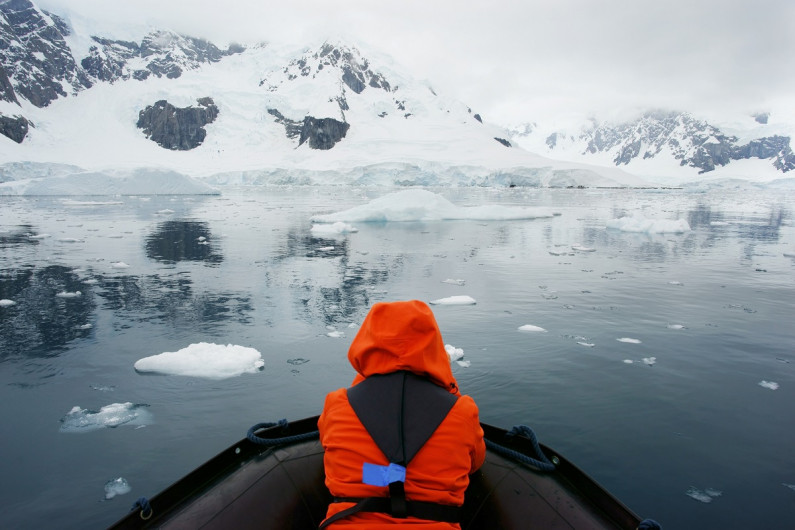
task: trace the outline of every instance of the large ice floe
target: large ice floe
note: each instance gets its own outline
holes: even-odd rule
[[[223,379],[237,376],[247,373],[255,373],[261,371],[264,367],[264,362],[259,351],[253,348],[236,345],[221,345],[204,342],[190,345],[175,352],[166,352],[138,360],[134,365],[135,370],[140,373],[148,374],[177,375],[197,377],[212,379]]]
[[[647,219],[642,213],[636,213],[632,216],[626,216],[615,219],[608,220],[606,224],[606,228],[627,232],[633,232],[653,234],[658,233],[683,233],[692,230],[688,222],[684,219],[671,220],[663,219]]]
[[[93,431],[105,428],[113,428],[123,425],[146,425],[152,423],[152,416],[148,409],[148,405],[127,403],[115,403],[101,407],[98,411],[90,410],[75,406],[61,419],[60,431],[67,433],[81,433]]]
[[[373,200],[368,203],[339,212],[313,216],[310,220],[316,223],[361,222],[394,222],[464,220],[513,220],[543,218],[549,218],[559,214],[550,208],[538,207],[511,207],[499,205],[487,205],[467,207],[458,206],[438,194],[422,189],[408,189],[388,194]]]

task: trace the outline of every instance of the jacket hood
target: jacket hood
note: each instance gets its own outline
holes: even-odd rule
[[[445,349],[440,330],[431,310],[424,302],[414,300],[382,303],[377,303],[372,307],[361,326],[349,349],[348,358],[357,375],[353,382],[354,385],[373,374],[383,374],[405,370],[426,378],[460,396],[456,380],[453,376],[448,355]]]

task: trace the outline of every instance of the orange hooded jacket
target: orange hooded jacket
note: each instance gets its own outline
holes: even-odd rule
[[[481,466],[485,457],[485,447],[476,404],[471,397],[460,394],[438,326],[430,308],[422,302],[415,301],[378,303],[372,307],[350,347],[347,357],[357,373],[352,384],[356,385],[369,376],[405,370],[426,378],[459,397],[446,417],[408,465],[404,487],[407,501],[423,501],[458,506],[462,506],[470,475]],[[365,429],[348,401],[346,388],[328,394],[318,423],[321,442],[325,450],[324,461],[327,487],[334,497],[388,497],[388,488],[363,484],[362,469],[365,462],[385,466],[390,463]],[[459,528],[458,524],[424,520],[411,517],[397,520],[385,513],[373,512],[359,512],[332,523],[329,528],[366,528],[375,530],[393,528],[396,522],[420,527],[424,530],[450,530]],[[327,518],[354,505],[349,502],[335,502],[328,507]]]

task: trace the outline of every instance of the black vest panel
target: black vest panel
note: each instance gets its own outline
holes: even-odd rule
[[[399,371],[394,373],[373,375],[347,390],[348,400],[357,416],[374,441],[390,462],[406,466],[431,436],[453,407],[458,397],[427,379],[406,371]]]

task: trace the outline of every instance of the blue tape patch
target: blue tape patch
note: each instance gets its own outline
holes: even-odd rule
[[[367,463],[363,463],[362,483],[375,486],[387,486],[393,482],[405,482],[406,468],[397,464],[391,463],[387,466],[383,466]]]

